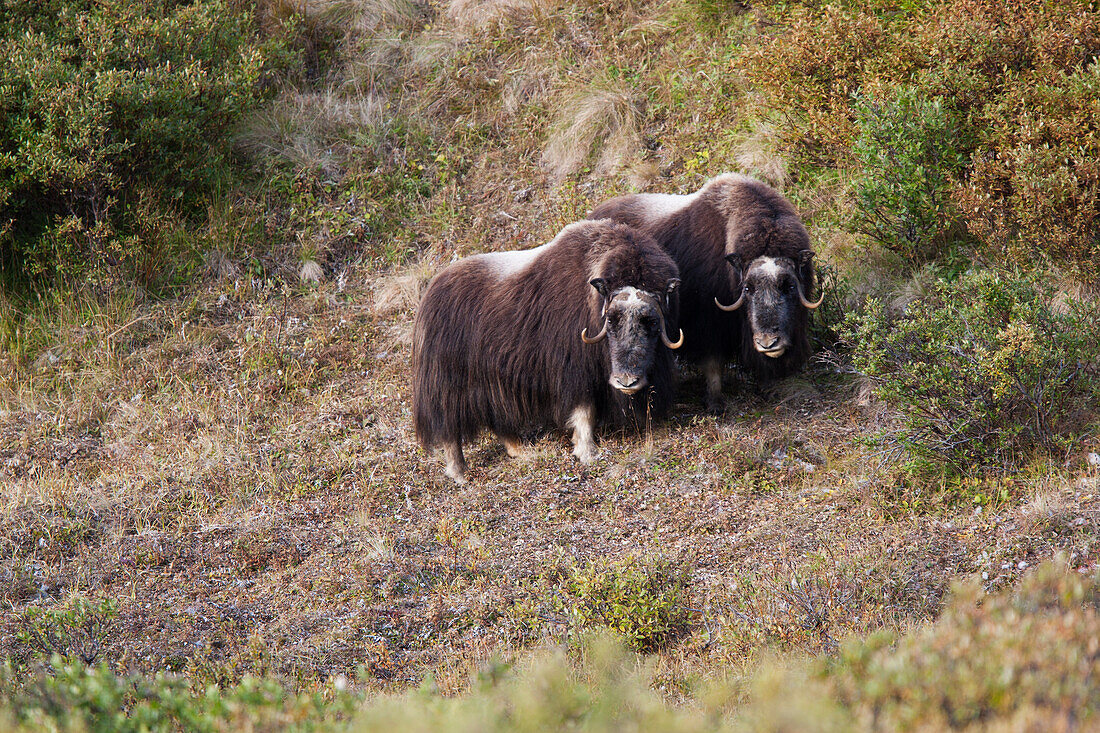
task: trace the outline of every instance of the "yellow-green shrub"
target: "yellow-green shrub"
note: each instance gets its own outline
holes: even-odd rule
[[[942,617],[934,624],[904,638],[891,648],[889,637],[851,643],[842,651],[840,673],[833,678],[843,704],[872,716],[879,730],[932,730],[963,729],[999,721],[1005,730],[1045,730],[1072,729],[1081,720],[1094,720],[1100,705],[1100,688],[1092,682],[1100,671],[1100,588],[1095,577],[1083,576],[1056,560],[1030,572],[1018,588],[992,596],[983,594],[977,581],[957,586]]]
[[[1095,401],[1100,392],[1100,328],[1093,309],[1069,299],[1056,305],[1053,290],[1038,279],[1019,279],[989,271],[974,271],[954,280],[941,279],[931,285],[928,295],[913,301],[899,317],[893,319],[881,303],[871,300],[863,312],[849,317],[847,338],[853,345],[854,366],[874,381],[879,395],[902,414],[904,425],[896,438],[915,454],[965,470],[977,465],[1015,465],[1034,449],[1054,450],[1081,432],[1095,416]]]
[[[653,651],[685,632],[688,627],[688,613],[684,605],[687,579],[683,571],[664,561],[644,561],[633,557],[618,562],[594,563],[574,569],[564,585],[563,591],[568,600],[566,609],[573,625],[580,629],[606,627],[618,633],[632,647],[640,651]]]

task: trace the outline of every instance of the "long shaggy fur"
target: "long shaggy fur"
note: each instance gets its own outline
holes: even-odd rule
[[[697,193],[687,196],[640,194],[621,196],[598,205],[589,216],[593,218],[609,218],[631,225],[653,236],[675,261],[681,272],[681,324],[686,337],[681,357],[696,362],[716,358],[723,362],[736,359],[748,370],[765,379],[784,376],[800,368],[809,355],[808,320],[804,309],[796,321],[790,349],[776,360],[756,352],[743,310],[725,313],[715,306],[714,297],[728,304],[736,300],[741,290],[740,274],[725,261],[727,254],[739,255],[746,270],[751,262],[761,256],[792,258],[799,266],[799,278],[808,297],[813,289],[814,271],[811,257],[804,255],[811,251],[808,234],[790,201],[766,184],[748,176],[729,174],[710,179]]]
[[[548,424],[565,428],[572,412],[579,406],[593,406],[598,421],[631,423],[666,411],[673,397],[674,361],[667,348],[659,348],[649,378],[651,388],[628,397],[611,388],[608,341],[585,345],[579,335],[584,327],[593,335],[602,327],[601,298],[588,281],[604,277],[610,291],[626,286],[663,294],[670,280],[679,276],[674,262],[651,237],[612,221],[585,221],[567,226],[550,244],[542,246],[527,266],[512,271],[498,255],[478,255],[459,261],[436,276],[427,289],[415,322],[413,349],[413,415],[418,441],[427,449],[472,439],[485,427],[506,438]],[[677,332],[678,302],[672,296],[665,317],[671,339]]]

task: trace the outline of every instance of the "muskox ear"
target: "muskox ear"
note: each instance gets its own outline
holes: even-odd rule
[[[738,253],[730,253],[725,256],[725,260],[726,260],[740,280],[743,272],[743,257]]]
[[[814,274],[813,261],[815,254],[812,250],[801,250],[796,257],[796,261],[799,279],[808,294],[813,285]]]
[[[603,278],[594,278],[589,281],[590,285],[597,290],[597,291],[604,299],[608,299],[608,292],[606,280]]]
[[[678,278],[671,278],[667,283],[664,295],[664,308],[665,312],[670,313],[672,312],[672,296],[676,293],[682,281]]]

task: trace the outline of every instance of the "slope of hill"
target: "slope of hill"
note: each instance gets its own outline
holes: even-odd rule
[[[913,252],[874,238],[858,220],[867,207],[924,205],[878,195],[892,190],[848,139],[842,156],[806,131],[871,113],[825,106],[830,115],[783,117],[761,72],[761,48],[785,65],[782,38],[803,42],[810,29],[872,24],[885,40],[913,21],[927,34],[948,4],[843,9],[711,2],[277,2],[255,9],[257,34],[286,34],[306,71],[284,73],[270,103],[247,114],[233,135],[241,179],[210,196],[205,216],[187,226],[196,279],[157,301],[128,285],[29,302],[6,297],[0,402],[0,596],[0,647],[9,664],[3,692],[15,716],[61,700],[40,671],[44,658],[106,665],[105,675],[180,673],[192,691],[257,674],[323,697],[312,713],[289,711],[272,726],[308,719],[344,690],[465,694],[471,717],[510,708],[528,692],[499,668],[558,645],[571,658],[530,673],[534,681],[572,679],[571,695],[597,702],[608,687],[674,716],[711,720],[745,700],[762,716],[722,724],[783,729],[773,701],[809,674],[823,726],[967,725],[1000,720],[1008,730],[1095,715],[1096,695],[1069,684],[1059,693],[1034,691],[1096,670],[1094,583],[1100,522],[1100,461],[1092,408],[1049,442],[964,468],[912,451],[905,401],[883,402],[882,382],[854,372],[842,316],[875,295],[894,316],[935,300],[936,284],[997,250],[965,221],[933,222]],[[640,434],[602,433],[600,461],[582,468],[556,431],[533,435],[533,456],[515,461],[487,436],[469,450],[470,484],[457,489],[414,443],[409,416],[409,338],[418,295],[432,273],[458,255],[541,244],[604,197],[630,190],[686,192],[726,169],[746,171],[780,186],[800,208],[826,269],[826,298],[814,335],[819,355],[801,376],[766,386],[733,371],[726,415],[704,414],[701,377],[686,368],[673,418]],[[601,667],[586,632],[609,627],[653,655],[640,672],[632,655]],[[976,660],[971,678],[949,673],[972,634],[1002,651]],[[1087,266],[1054,282],[1061,302],[1091,303]],[[381,697],[363,725],[376,725],[423,703]],[[1053,654],[1013,645],[1005,635],[1023,619]],[[826,33],[817,77],[845,86]],[[1081,165],[1076,216],[1062,234],[1087,221],[1089,181]],[[1080,42],[1090,48],[1095,11],[1081,5]],[[1095,351],[1078,356],[1085,386],[1097,372]],[[976,584],[943,609],[949,587],[964,577]],[[419,724],[458,713],[436,700]],[[1055,247],[1013,243],[1001,251],[1054,253]],[[978,178],[967,175],[952,200],[966,202]],[[1060,553],[1061,560],[1034,578],[1034,567]],[[995,675],[1009,675],[1002,689],[981,686]],[[866,58],[891,58],[886,40]],[[1015,669],[1035,671],[1014,689]],[[637,675],[620,690],[617,669]],[[1033,229],[1046,213],[1027,208]]]

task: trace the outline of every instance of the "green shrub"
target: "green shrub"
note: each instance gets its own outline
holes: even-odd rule
[[[250,16],[225,0],[106,0],[102,2],[14,0],[0,17],[0,126],[0,223],[0,260],[7,280],[61,281],[108,273],[138,276],[148,284],[162,284],[180,245],[177,222],[205,214],[205,197],[231,177],[227,130],[265,95],[263,75],[273,60],[286,58],[275,41],[262,41]]]
[[[8,670],[0,690],[0,699],[12,712],[12,722],[21,730],[141,732],[160,731],[292,730],[333,730],[337,719],[349,713],[350,701],[346,695],[327,701],[319,694],[290,695],[277,681],[246,677],[240,684],[224,689],[214,685],[195,692],[184,678],[159,673],[155,676],[117,675],[103,665],[93,666],[67,663],[55,656],[48,668],[30,677],[16,681]]]
[[[892,320],[881,303],[872,300],[861,314],[851,316],[846,328],[856,368],[876,382],[878,395],[901,412],[905,424],[898,437],[914,454],[964,470],[974,466],[1016,464],[1031,449],[1055,449],[1079,433],[1093,416],[1095,398],[1100,394],[1100,328],[1093,310],[1071,299],[1055,304],[1052,289],[1035,279],[1017,279],[987,271],[971,272],[954,281],[938,280],[927,295],[911,303],[900,317]]]
[[[682,733],[718,730],[714,715],[690,707],[678,708],[667,704],[651,687],[652,669],[609,638],[586,639],[579,652],[585,661],[577,665],[562,650],[541,654],[518,668],[483,677],[479,687],[467,695],[446,698],[423,690],[370,700],[351,730],[363,732],[402,731],[409,733],[431,733],[435,731],[463,731],[483,733],[515,733],[541,731],[584,731],[610,733],[621,731]]]
[[[48,658],[56,656],[69,662],[80,661],[88,665],[101,660],[103,641],[108,626],[117,614],[117,603],[112,599],[91,600],[77,595],[56,607],[30,606],[19,616],[16,638],[29,657]]]
[[[965,163],[960,126],[953,111],[939,98],[927,99],[913,87],[904,87],[882,100],[869,95],[858,98],[855,109],[858,134],[852,147],[858,171],[853,184],[858,208],[856,228],[908,260],[931,260],[943,250],[954,219],[951,197],[953,176]]]
[[[684,633],[688,627],[688,611],[683,605],[686,594],[687,578],[683,572],[665,561],[645,562],[633,557],[622,561],[606,563],[593,563],[575,569],[565,583],[564,591],[569,599],[567,607],[573,627],[581,629],[606,627],[620,634],[632,648],[645,652],[653,651]]]

